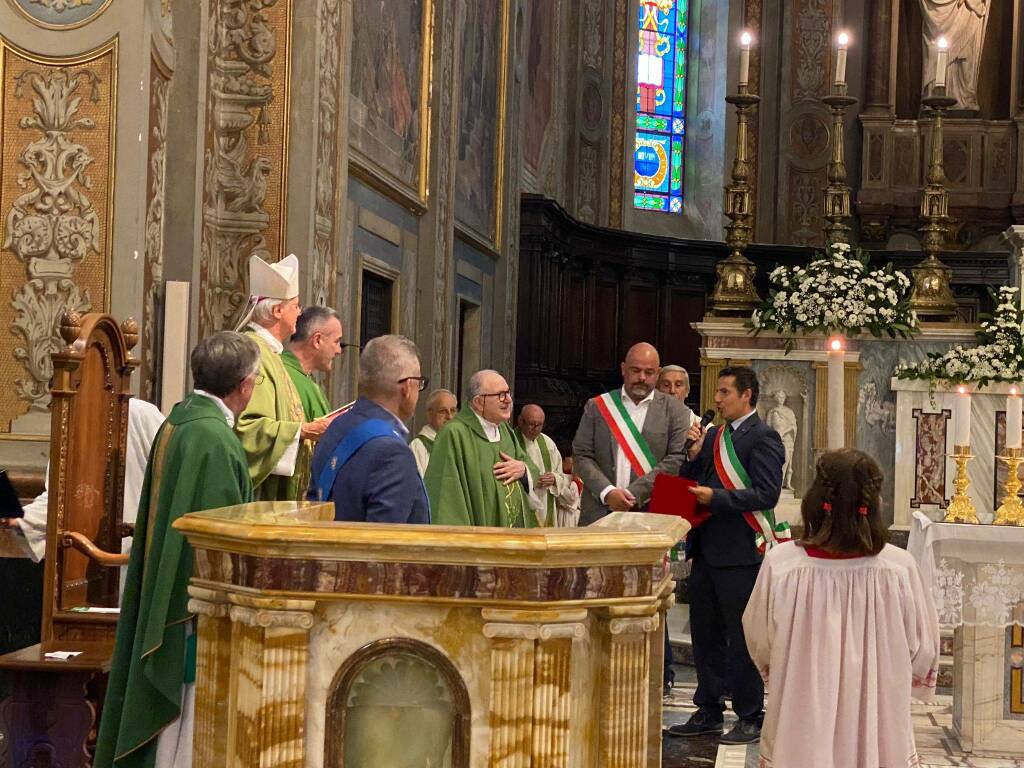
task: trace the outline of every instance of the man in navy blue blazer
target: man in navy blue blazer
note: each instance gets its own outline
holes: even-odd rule
[[[700,484],[690,489],[711,512],[711,518],[688,534],[687,553],[692,565],[688,586],[690,598],[690,620],[698,685],[693,700],[698,709],[687,723],[673,725],[668,731],[669,735],[690,736],[723,732],[724,699],[730,690],[733,709],[740,721],[721,739],[723,743],[741,744],[758,741],[763,714],[763,682],[748,653],[742,627],[742,616],[762,563],[758,533],[769,539],[775,531],[768,531],[762,511],[774,509],[781,492],[785,450],[778,433],[762,421],[755,410],[760,389],[756,374],[749,366],[724,367],[717,381],[715,405],[725,424],[702,432],[699,423],[690,427],[687,437],[693,441],[679,474]],[[720,429],[730,429],[731,451],[727,446]]]
[[[335,501],[335,520],[348,521],[428,524],[430,520],[429,502],[412,452],[407,443],[409,431],[405,423],[413,416],[420,393],[429,382],[421,373],[418,351],[414,343],[403,336],[389,335],[375,338],[367,344],[360,357],[359,398],[349,410],[335,418],[318,443],[312,461],[310,500]]]

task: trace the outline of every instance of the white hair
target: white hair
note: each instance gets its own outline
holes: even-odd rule
[[[434,408],[442,396],[449,396],[457,400],[454,394],[449,389],[439,388],[430,393],[427,399],[427,408],[430,409]]]
[[[660,374],[670,373],[675,372],[682,373],[688,380],[689,376],[688,373],[684,367],[677,365],[665,365],[660,370]]]
[[[286,300],[271,298],[262,298],[255,306],[251,315],[251,321],[261,325],[271,324],[274,320],[273,313],[273,309],[279,305],[285,303]]]
[[[490,369],[483,369],[473,374],[470,379],[468,385],[468,390],[470,399],[474,398],[481,394],[482,387],[484,378],[490,374],[501,376],[496,370]]]
[[[369,397],[389,397],[395,393],[398,388],[398,381],[411,373],[410,368],[419,361],[419,351],[415,344],[405,336],[397,335],[383,335],[370,340],[364,348],[360,356],[359,383],[360,394]]]

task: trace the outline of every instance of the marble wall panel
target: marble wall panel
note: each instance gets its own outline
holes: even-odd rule
[[[396,637],[411,637],[431,645],[450,660],[461,676],[469,696],[471,714],[470,765],[487,765],[489,748],[488,705],[491,687],[489,676],[478,674],[479,660],[490,656],[490,642],[482,633],[483,621],[478,610],[454,609],[440,612],[435,608],[399,603],[388,605],[377,603],[326,604],[319,609],[319,619],[310,634],[309,676],[307,685],[305,750],[308,765],[323,765],[326,733],[325,711],[331,682],[344,661],[367,642]]]

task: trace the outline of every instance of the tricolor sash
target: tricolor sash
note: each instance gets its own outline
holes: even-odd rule
[[[745,469],[738,459],[735,452],[730,431],[725,425],[718,429],[714,445],[714,458],[716,474],[726,490],[747,489],[751,487],[751,481]],[[788,522],[776,523],[773,509],[743,513],[744,518],[755,533],[755,544],[759,553],[763,554],[776,545],[791,538],[790,528]]]
[[[620,390],[615,390],[594,398],[595,405],[609,428],[620,449],[628,459],[634,473],[638,478],[648,474],[655,466],[656,460],[649,446],[623,405]]]

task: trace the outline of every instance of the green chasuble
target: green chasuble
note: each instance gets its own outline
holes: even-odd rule
[[[431,506],[431,523],[443,525],[468,525],[502,527],[536,527],[538,523],[535,513],[530,507],[523,483],[517,480],[506,486],[499,482],[493,475],[494,464],[501,460],[499,451],[527,464],[528,471],[534,479],[539,474],[526,456],[522,445],[507,424],[499,424],[500,442],[490,443],[477,416],[468,404],[437,434],[424,479]]]
[[[255,385],[251,400],[236,422],[235,429],[246,455],[256,501],[302,500],[308,487],[310,463],[313,445],[311,441],[300,441],[293,474],[289,477],[270,474],[292,443],[304,420],[304,415],[300,398],[279,353],[273,349],[255,332],[247,331],[246,335],[255,340],[260,349],[262,382]]]
[[[175,406],[154,440],[145,476],[118,623],[112,665],[100,726],[94,765],[98,768],[141,768],[154,765],[158,733],[180,716],[183,686],[189,676],[194,678],[194,661],[186,666],[186,625],[189,619],[187,585],[192,572],[193,553],[184,536],[170,526],[185,513],[250,502],[252,494],[246,458],[219,405],[205,396],[192,393]]]
[[[308,374],[304,370],[296,355],[286,348],[281,354],[281,358],[288,373],[300,397],[306,421],[310,422],[328,414],[331,410],[329,403],[320,385]]]

